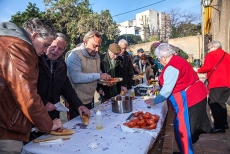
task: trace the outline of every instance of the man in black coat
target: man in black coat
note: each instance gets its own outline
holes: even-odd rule
[[[122,70],[123,64],[123,60],[119,55],[121,51],[121,49],[118,44],[112,43],[114,44],[110,44],[108,51],[102,55],[101,54],[100,60],[101,58],[100,68],[102,73],[106,73],[110,75],[113,78],[119,77],[123,78],[123,81],[121,82],[116,83],[118,84],[103,86],[102,84],[98,84],[97,89],[100,95],[103,95],[103,99],[106,100],[107,100],[114,96],[118,95],[121,91],[122,90],[126,92],[127,92],[127,88],[126,87],[128,76],[127,72],[123,71]]]
[[[57,37],[52,43],[48,49],[46,54],[40,57],[39,58],[39,70],[38,89],[38,93],[41,97],[44,104],[49,114],[52,119],[59,118],[60,116],[60,112],[56,110],[55,104],[60,101],[60,96],[62,95],[75,110],[82,116],[82,112],[84,112],[89,116],[90,116],[90,112],[88,108],[84,106],[72,87],[72,86],[67,75],[67,69],[66,64],[61,56],[62,54],[65,50],[67,43],[65,35],[61,33],[57,33]]]
[[[122,71],[127,72],[128,74],[127,84],[127,88],[128,90],[132,88],[133,82],[133,80],[132,79],[134,74],[132,61],[130,56],[128,52],[126,51],[128,44],[128,43],[125,39],[121,39],[118,43],[118,44],[121,48],[121,53],[119,55],[123,60],[123,64]]]

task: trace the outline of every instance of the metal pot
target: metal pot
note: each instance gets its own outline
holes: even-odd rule
[[[115,96],[117,97],[113,97],[111,98],[112,106],[112,111],[116,113],[128,113],[133,111],[132,97],[126,96]]]

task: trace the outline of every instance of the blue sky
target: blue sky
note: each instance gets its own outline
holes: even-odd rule
[[[90,4],[92,4],[92,8],[94,12],[99,12],[102,10],[110,10],[111,15],[113,16],[122,13],[140,8],[154,3],[160,2],[160,3],[138,10],[122,15],[112,18],[118,23],[128,20],[131,20],[135,18],[135,14],[142,12],[146,10],[151,9],[155,10],[159,12],[165,12],[170,9],[175,8],[179,8],[184,11],[187,11],[200,14],[201,11],[200,0],[164,0],[166,1],[160,0],[89,0]],[[7,21],[9,21],[12,15],[16,14],[16,12],[21,11],[21,12],[25,11],[26,7],[27,7],[29,2],[34,3],[36,3],[36,6],[42,11],[46,10],[45,9],[44,5],[41,0],[0,0],[0,7],[1,5],[0,14],[0,22]]]

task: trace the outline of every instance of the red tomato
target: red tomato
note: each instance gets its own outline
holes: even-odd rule
[[[157,123],[155,123],[149,126],[148,125],[148,129],[156,129]]]
[[[137,113],[136,111],[133,115],[133,116],[138,117],[139,115],[138,111]]]
[[[137,125],[142,125],[146,122],[143,120],[139,120],[138,122],[137,120]]]
[[[144,114],[142,115],[144,119],[149,119],[150,117],[150,115],[148,114]]]

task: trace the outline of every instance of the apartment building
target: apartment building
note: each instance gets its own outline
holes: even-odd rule
[[[120,35],[126,34],[130,34],[139,35],[142,39],[144,41],[151,35],[153,35],[158,36],[159,40],[167,41],[170,37],[170,30],[171,32],[170,25],[170,15],[163,12],[158,12],[154,10],[146,10],[146,11],[138,13],[134,19],[130,21],[130,20],[125,21],[119,24]]]

